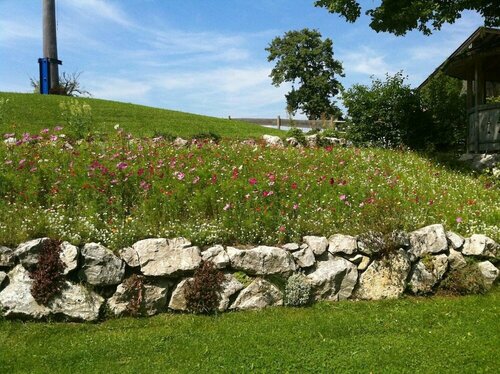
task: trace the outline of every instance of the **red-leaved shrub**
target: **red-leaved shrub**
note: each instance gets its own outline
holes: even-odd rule
[[[60,258],[60,254],[61,250],[59,241],[50,239],[43,242],[39,257],[38,262],[34,270],[30,272],[30,276],[34,281],[31,288],[31,294],[37,302],[42,305],[47,305],[52,297],[61,291],[64,283],[64,265]]]
[[[209,314],[214,313],[217,309],[221,298],[220,293],[222,289],[222,284],[224,280],[224,274],[214,266],[212,262],[208,261],[202,263],[195,273],[193,279],[188,284],[185,293],[187,308],[190,311],[197,314]]]

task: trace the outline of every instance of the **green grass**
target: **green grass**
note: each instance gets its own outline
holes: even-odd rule
[[[0,367],[4,373],[46,373],[93,372],[97,373],[232,372],[247,372],[354,373],[495,373],[500,365],[500,326],[498,322],[500,294],[498,288],[486,295],[462,297],[409,298],[395,301],[322,303],[303,309],[274,308],[260,311],[229,313],[214,317],[164,314],[148,319],[123,318],[96,324],[0,322]]]
[[[259,137],[265,134],[272,134],[279,135],[284,133],[275,129],[268,129],[258,125],[199,115],[118,102],[95,99],[80,98],[79,101],[89,104],[92,109],[93,129],[105,133],[112,132],[114,124],[119,124],[125,131],[137,136],[152,136],[155,131],[164,132],[183,137],[189,137],[198,133],[211,131],[228,138],[240,138]],[[36,133],[45,128],[51,128],[58,124],[65,125],[59,104],[70,99],[66,97],[49,95],[10,93],[0,92],[0,98],[10,99],[5,108],[4,124],[0,123],[0,134],[14,132],[20,134],[27,132]]]

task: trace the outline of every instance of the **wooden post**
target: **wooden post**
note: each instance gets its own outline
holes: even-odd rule
[[[51,79],[50,87],[53,89],[59,87],[58,59],[57,48],[56,25],[55,4],[55,0],[43,0],[43,58],[51,58],[50,67],[50,81]]]
[[[280,129],[281,129],[281,119],[279,114],[277,117],[277,128]]]
[[[228,119],[229,120],[231,120],[231,116],[229,114]]]
[[[479,153],[479,113],[478,109],[480,101],[479,100],[480,93],[479,80],[479,69],[480,71],[479,61],[476,59],[474,66],[474,79],[475,97],[475,101],[474,106],[475,104],[474,121],[474,133],[475,153]]]

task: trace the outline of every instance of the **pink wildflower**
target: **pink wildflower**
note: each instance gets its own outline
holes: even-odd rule
[[[255,185],[257,183],[257,179],[255,178],[251,178],[247,181],[251,184],[249,185],[253,185],[251,186]]]
[[[177,172],[176,171],[175,176],[178,180],[183,180],[185,178],[185,174],[182,172]]]
[[[456,218],[456,222],[459,223],[461,223],[463,221],[462,216],[461,218],[460,216]]]
[[[145,181],[141,181],[140,183],[140,187],[145,191],[147,191],[151,189],[151,184],[150,184]]]
[[[339,196],[339,198],[341,201],[345,201],[347,198],[348,197],[344,194],[343,194]]]
[[[193,179],[192,183],[195,184],[196,184],[200,181],[200,177],[198,176],[197,176]]]
[[[226,211],[230,209],[231,208],[231,204],[229,203],[228,203],[224,206],[223,210]]]
[[[123,162],[119,162],[116,166],[119,170],[123,170],[127,168],[128,166],[128,164],[122,161]]]

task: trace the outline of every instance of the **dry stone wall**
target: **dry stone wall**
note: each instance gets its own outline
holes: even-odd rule
[[[375,234],[355,236],[336,234],[329,237],[305,236],[302,243],[290,243],[280,246],[262,246],[246,249],[216,245],[202,250],[184,238],[165,239],[159,238],[142,240],[115,253],[98,243],[88,243],[79,248],[66,242],[61,244],[60,258],[64,265],[65,282],[61,291],[52,298],[47,305],[39,305],[30,292],[33,282],[29,272],[37,266],[42,244],[49,238],[41,238],[22,243],[16,249],[0,246],[0,310],[5,317],[29,319],[58,318],[79,321],[95,321],[110,315],[115,316],[128,315],[133,302],[139,300],[141,313],[148,316],[169,311],[187,311],[185,291],[194,272],[203,261],[211,261],[225,274],[218,311],[252,309],[284,305],[283,283],[292,274],[303,273],[311,289],[310,301],[358,299],[369,300],[398,298],[405,293],[416,294],[433,294],[450,272],[465,267],[469,263],[477,269],[486,287],[492,287],[499,274],[500,245],[484,235],[472,235],[469,239],[452,232],[446,232],[442,225],[436,224],[409,233],[398,232],[384,238]],[[141,281],[139,290],[130,290],[131,279],[140,275]]]

